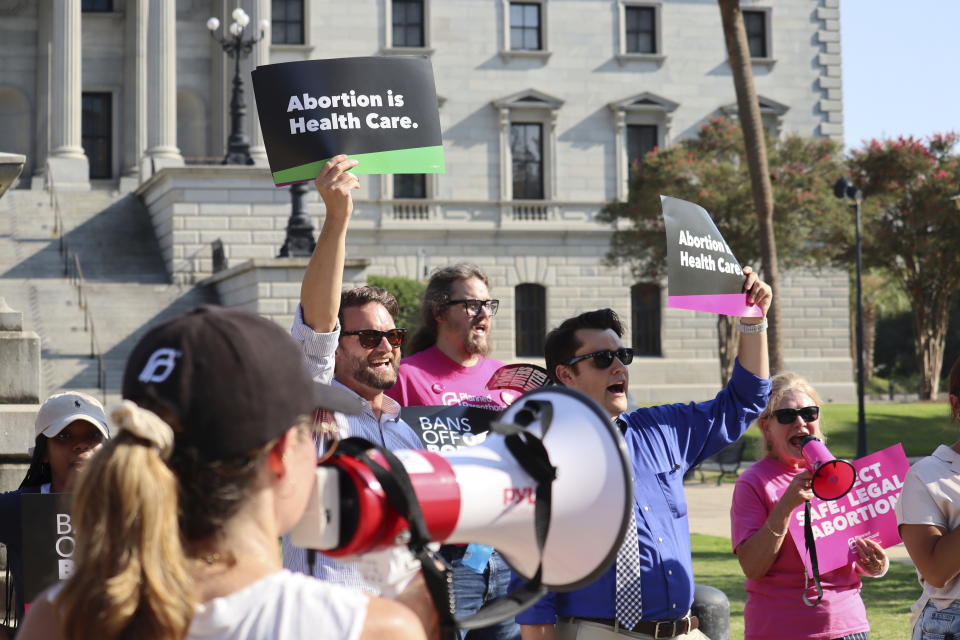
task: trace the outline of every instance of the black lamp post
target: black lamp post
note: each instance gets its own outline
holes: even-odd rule
[[[863,317],[861,276],[862,268],[861,212],[862,192],[845,177],[841,177],[834,185],[834,195],[839,198],[850,198],[852,202],[851,206],[855,215],[855,222],[856,318],[857,383],[858,407],[857,450],[856,458],[861,458],[867,454],[867,441],[864,398],[865,375],[864,363]]]
[[[260,20],[260,37],[243,40],[244,28],[249,24],[250,18],[239,6],[231,14],[234,20],[228,30],[231,37],[220,37],[215,34],[220,25],[219,19],[212,17],[207,21],[206,25],[211,35],[221,46],[224,52],[235,60],[235,69],[232,94],[230,105],[231,131],[228,141],[227,152],[221,164],[228,165],[250,165],[254,164],[249,152],[249,139],[243,132],[243,120],[246,113],[246,107],[243,96],[243,84],[240,74],[240,60],[250,54],[255,44],[262,40],[265,32],[269,27],[269,20]]]
[[[311,256],[316,246],[313,234],[314,229],[308,216],[304,210],[303,203],[303,196],[308,192],[307,183],[302,182],[291,185],[290,189],[291,197],[291,213],[286,230],[285,241],[279,252],[278,257],[307,257]]]

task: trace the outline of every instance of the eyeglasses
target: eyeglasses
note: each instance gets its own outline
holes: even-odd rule
[[[809,423],[818,420],[820,408],[819,406],[809,406],[798,409],[790,408],[778,409],[773,412],[780,424],[788,425],[793,423],[798,415],[802,418],[804,422]]]
[[[609,350],[599,351],[575,357],[566,363],[568,367],[584,360],[593,359],[593,363],[596,368],[601,370],[609,368],[612,364],[615,357],[624,365],[628,365],[632,362],[634,355],[632,348],[620,348],[615,351]]]
[[[341,331],[342,336],[356,335],[361,347],[368,349],[376,348],[381,342],[383,338],[386,338],[391,347],[395,348],[403,345],[406,335],[406,329],[402,328],[397,328],[386,331],[370,329],[354,331]]]
[[[463,304],[468,316],[473,317],[477,316],[482,308],[487,307],[491,316],[496,315],[499,307],[499,299],[482,300],[472,299],[458,299],[454,300],[449,300],[444,304],[451,305]]]

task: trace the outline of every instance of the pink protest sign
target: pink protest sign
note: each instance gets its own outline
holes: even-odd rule
[[[873,539],[885,549],[900,543],[894,507],[899,498],[909,464],[900,443],[852,462],[859,476],[851,491],[838,500],[824,501],[814,497],[811,503],[811,523],[817,551],[820,575],[856,561],[853,539],[864,537]],[[789,530],[806,567],[810,573],[809,559],[805,551],[803,525],[805,509],[801,505],[792,514]]]

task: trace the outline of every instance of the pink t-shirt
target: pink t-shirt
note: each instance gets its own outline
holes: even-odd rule
[[[404,407],[417,406],[460,405],[473,406],[498,410],[507,405],[517,393],[507,390],[490,391],[486,387],[487,382],[496,370],[503,366],[503,362],[483,357],[472,367],[464,367],[453,361],[435,346],[401,360],[396,383],[385,393]]]
[[[744,612],[745,626],[745,640],[766,640],[772,638],[783,640],[815,640],[835,638],[870,630],[861,596],[861,582],[853,564],[821,575],[823,599],[815,608],[803,604],[804,566],[799,552],[788,532],[777,557],[765,576],[759,579],[747,579],[745,585],[747,596]],[[731,508],[731,537],[734,551],[745,540],[764,527],[766,519],[798,470],[770,457],[765,457],[748,468],[736,481]],[[811,579],[807,597],[815,600],[815,590]]]

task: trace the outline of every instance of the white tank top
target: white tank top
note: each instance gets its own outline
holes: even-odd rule
[[[364,593],[318,580],[309,576],[283,570],[267,576],[235,593],[209,601],[198,606],[187,635],[187,640],[267,640],[308,638],[322,640],[357,640],[360,636],[367,612],[368,598]],[[59,583],[47,591],[47,598],[54,603],[64,584]]]
[[[272,574],[230,595],[214,599],[198,606],[187,636],[189,640],[272,640],[280,638],[304,638],[356,640],[360,635],[366,615],[368,597],[363,593],[320,581],[309,576],[284,570]]]

